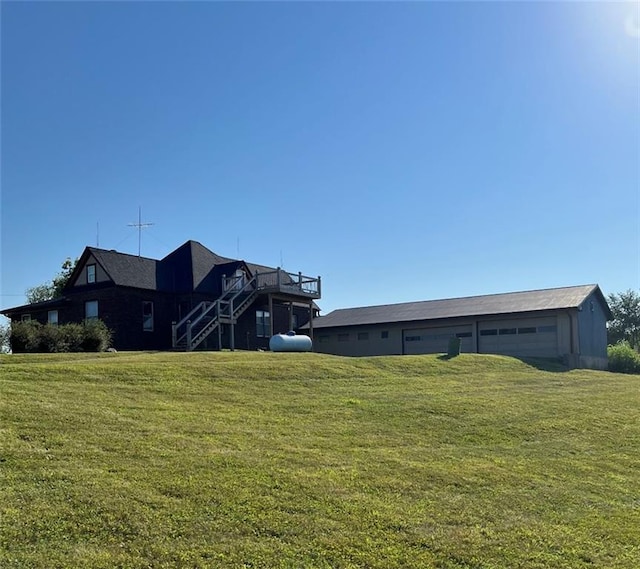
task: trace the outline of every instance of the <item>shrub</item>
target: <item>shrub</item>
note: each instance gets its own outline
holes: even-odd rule
[[[92,352],[105,351],[111,345],[111,332],[104,322],[100,320],[87,320],[83,326],[84,330],[83,339],[81,346],[81,351],[87,351]]]
[[[36,321],[26,321],[24,322],[16,322],[11,324],[10,343],[12,352],[38,352],[40,342],[39,338],[42,325]]]
[[[71,352],[76,352],[83,351],[82,347],[84,336],[84,328],[82,324],[70,323],[60,327],[60,331],[62,336],[63,341],[66,346],[66,351]]]
[[[616,344],[608,346],[608,350],[609,370],[614,372],[627,373],[640,373],[640,355],[631,346],[627,341],[621,341]]]
[[[36,353],[79,352],[84,351],[91,352],[104,351],[110,346],[111,338],[111,332],[103,322],[98,320],[94,320],[79,324],[72,323],[56,326],[48,324],[43,325],[35,321],[11,323],[10,342],[12,351],[17,353],[24,352]]]

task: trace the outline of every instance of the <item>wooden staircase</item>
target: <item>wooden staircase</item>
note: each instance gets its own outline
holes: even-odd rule
[[[235,287],[225,292],[217,301],[204,301],[200,303],[187,315],[179,322],[172,326],[172,344],[174,350],[185,351],[194,351],[200,344],[223,324],[235,324],[237,320],[249,307],[257,296],[256,281],[255,277],[240,287]],[[233,333],[231,340],[233,344]]]

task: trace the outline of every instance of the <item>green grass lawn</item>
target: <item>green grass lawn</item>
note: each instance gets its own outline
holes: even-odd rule
[[[0,356],[0,568],[7,568],[320,567],[546,568],[640,568],[640,376],[537,366],[498,356],[465,355],[449,360],[431,356],[340,358],[320,354],[224,353]]]

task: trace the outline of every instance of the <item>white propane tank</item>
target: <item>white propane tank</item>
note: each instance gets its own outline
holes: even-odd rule
[[[269,345],[270,350],[274,352],[307,352],[312,350],[312,341],[310,337],[305,335],[296,335],[295,332],[290,332],[286,334],[276,334],[270,338]]]

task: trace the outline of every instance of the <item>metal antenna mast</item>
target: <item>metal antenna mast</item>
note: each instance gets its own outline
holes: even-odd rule
[[[141,255],[141,239],[142,229],[151,226],[155,224],[146,222],[144,224],[141,220],[141,208],[139,205],[139,214],[137,223],[129,223],[128,226],[134,227],[138,228],[139,239],[138,240],[138,257],[142,256]]]

